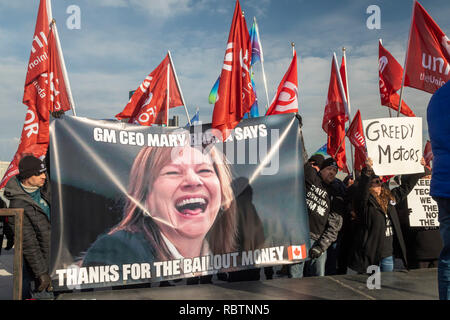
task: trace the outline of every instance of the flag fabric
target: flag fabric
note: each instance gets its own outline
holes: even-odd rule
[[[297,61],[297,55],[295,51],[290,65],[279,86],[276,94],[271,105],[267,111],[266,116],[275,114],[294,113],[298,112],[298,84]]]
[[[319,154],[325,157],[326,158],[330,156],[327,152],[327,143],[324,144],[324,145],[317,150],[314,154]]]
[[[397,91],[401,88],[403,69],[396,59],[383,47],[380,40],[379,45],[379,87],[380,91],[381,105],[386,106],[397,111],[399,103],[400,97]],[[400,112],[406,116],[415,117],[415,115],[408,105],[402,100],[402,106]]]
[[[41,159],[45,158],[48,147],[49,139],[49,114],[51,102],[50,99],[50,88],[47,75],[49,70],[50,59],[49,55],[48,38],[50,30],[49,25],[49,19],[46,0],[41,0],[40,2],[32,44],[24,88],[23,102],[28,108],[25,117],[25,119],[18,148],[0,183],[0,188],[4,187],[10,178],[18,174],[18,164],[22,157],[31,154]]]
[[[347,101],[342,81],[338,67],[336,56],[333,55],[331,67],[331,72],[327,99],[323,117],[322,128],[327,134],[327,153],[331,155],[336,161],[340,169],[348,173],[349,171],[346,163],[345,142],[345,122],[348,121],[348,112]]]
[[[433,154],[431,146],[430,140],[427,140],[427,142],[424,148],[424,152],[423,156],[426,163],[426,166],[430,168],[431,167],[430,164],[434,157]]]
[[[432,94],[450,79],[450,40],[433,19],[416,0],[414,6],[407,52],[405,86],[411,87],[428,92]]]
[[[243,118],[244,119],[250,118],[259,117],[259,113],[258,100],[256,93],[256,86],[254,82],[253,73],[252,71],[251,76],[252,86],[254,93],[255,97],[255,101],[250,110],[250,111],[245,114]]]
[[[307,256],[306,245],[304,244],[302,245],[298,245],[288,246],[288,259],[291,260],[298,260],[305,259]]]
[[[123,111],[115,116],[118,120],[127,119],[129,123],[134,123],[148,126],[154,124],[162,124],[166,123],[167,111],[167,91],[169,90],[169,109],[183,105],[180,92],[176,83],[173,69],[170,62],[169,54],[167,54],[163,61],[159,64],[157,68],[151,72],[136,90],[125,107]],[[167,78],[169,72],[169,88]]]
[[[210,93],[209,96],[208,100],[209,104],[215,104],[217,99],[217,94],[220,80],[220,76],[219,76],[216,81],[212,88]]]
[[[256,20],[254,20],[252,27],[249,33],[250,37],[252,52],[251,63],[252,67],[256,62],[260,61],[264,61],[263,59],[263,55],[262,48],[259,36],[259,32]]]
[[[343,86],[345,95],[348,102],[347,80],[346,71],[345,59],[344,56],[342,58],[340,70],[340,74],[342,81]]]
[[[365,162],[367,158],[367,152],[366,145],[363,128],[361,119],[360,110],[358,110],[346,133],[347,136],[355,148],[355,159],[354,166],[356,170],[361,171],[364,166],[365,166]]]
[[[55,33],[56,24],[52,23],[50,34],[48,40],[49,49],[48,47],[49,55],[50,59],[49,70],[48,74],[44,74],[48,79],[49,83],[50,97],[51,104],[50,104],[49,108],[51,112],[58,111],[67,111],[71,109],[71,105],[67,88],[64,78],[62,68],[62,64],[57,47]]]
[[[247,26],[239,1],[237,0],[230,30],[222,69],[218,89],[218,95],[214,107],[212,119],[212,127],[221,131],[223,140],[229,137],[230,132],[240,121],[243,117],[245,113],[249,111],[255,100],[255,95],[252,87],[250,71],[251,55],[251,44]]]
[[[200,121],[199,116],[199,109],[197,108],[196,112],[192,118],[190,122],[192,126],[193,125],[194,125]],[[189,123],[186,125],[189,126]]]

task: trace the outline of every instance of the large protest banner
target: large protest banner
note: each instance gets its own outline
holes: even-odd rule
[[[408,208],[410,212],[409,217],[409,221],[410,227],[435,227],[439,226],[438,215],[438,208],[437,204],[430,195],[430,187],[431,179],[420,179],[417,183],[413,190],[409,193],[407,198],[408,204]]]
[[[366,141],[368,155],[373,161],[373,166],[374,170],[377,175],[392,175],[409,174],[423,172],[423,167],[420,163],[422,155],[422,118],[418,117],[398,117],[396,118],[381,118],[377,119],[363,120],[364,133]]]
[[[302,132],[294,114],[244,119],[224,142],[216,138],[210,124],[187,128],[148,127],[118,122],[66,116],[51,122],[50,162],[52,187],[52,216],[51,275],[55,290],[78,289],[144,283],[186,278],[305,261],[309,247],[309,229],[305,198],[302,145]]]

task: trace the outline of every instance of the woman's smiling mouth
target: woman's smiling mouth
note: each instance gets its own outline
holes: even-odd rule
[[[179,213],[185,216],[194,216],[204,212],[208,204],[208,200],[202,197],[197,197],[193,196],[195,197],[182,197],[184,198],[177,200],[175,206],[176,208]]]

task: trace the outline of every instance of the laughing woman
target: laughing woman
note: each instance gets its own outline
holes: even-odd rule
[[[83,266],[104,265],[116,265],[120,267],[124,264],[141,263],[189,258],[236,251],[236,205],[231,185],[232,177],[230,169],[223,155],[213,147],[208,151],[188,146],[183,147],[169,148],[144,147],[135,158],[129,177],[129,183],[123,219],[106,234],[99,237],[88,250],[82,262]]]

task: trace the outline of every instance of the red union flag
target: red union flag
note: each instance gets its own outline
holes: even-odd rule
[[[367,159],[367,155],[366,146],[363,128],[361,119],[360,110],[358,110],[353,120],[348,129],[346,134],[349,138],[350,142],[355,146],[355,160],[354,165],[356,170],[361,171],[365,164],[365,160]]]
[[[346,172],[348,172],[346,161],[345,146],[345,122],[348,121],[347,100],[339,70],[338,68],[336,56],[333,55],[331,68],[331,72],[328,92],[326,105],[325,107],[322,125],[323,130],[327,133],[327,153],[334,157],[339,167]]]
[[[277,93],[271,105],[267,111],[265,116],[269,115],[289,113],[293,112],[294,113],[298,112],[298,85],[297,62],[297,55],[295,51],[293,58],[288,70],[284,76],[278,88]]]
[[[128,123],[135,123],[148,126],[155,123],[160,124],[166,123],[167,111],[167,91],[169,91],[169,107],[172,108],[183,105],[180,92],[178,88],[170,61],[169,53],[164,60],[151,72],[137,89],[122,112],[115,116],[118,120],[125,119],[129,119]],[[169,72],[169,89],[167,78]]]
[[[380,40],[379,45],[379,82],[381,105],[386,106],[397,111],[399,103],[400,97],[397,92],[401,87],[403,69],[396,59],[383,47]],[[402,99],[401,113],[407,116],[414,117],[416,116],[406,103]]]
[[[69,96],[64,78],[62,68],[62,64],[60,56],[57,47],[55,34],[56,30],[56,25],[52,23],[52,27],[48,39],[48,49],[50,60],[48,73],[43,74],[44,77],[47,78],[46,83],[49,83],[50,97],[51,102],[49,108],[51,112],[58,111],[67,111],[71,109],[71,105],[70,103]]]
[[[342,58],[340,70],[340,75],[341,77],[344,90],[347,101],[348,101],[347,81],[346,71],[346,67],[344,55]]]
[[[411,87],[428,92],[432,94],[450,79],[450,40],[444,33],[433,19],[416,0],[414,6],[407,54],[406,69],[405,86]]]
[[[239,1],[237,0],[230,30],[225,54],[223,67],[221,72],[217,98],[214,107],[212,119],[212,127],[221,131],[223,140],[227,138],[231,131],[241,120],[255,102],[255,94],[252,86],[250,73],[251,57],[252,52],[250,38],[247,26]]]
[[[306,250],[306,246],[304,243],[303,245],[299,245],[289,246],[288,249],[288,259],[291,260],[299,260],[304,259],[307,257]]]
[[[39,158],[44,158],[47,151],[49,140],[49,108],[50,104],[49,91],[49,86],[46,75],[49,69],[49,61],[50,61],[48,49],[49,19],[47,11],[46,0],[41,0],[40,2],[36,24],[32,44],[24,90],[23,103],[28,106],[18,148],[4,176],[0,182],[0,188],[4,187],[10,178],[18,174],[18,164],[21,158],[25,155],[31,154]]]

